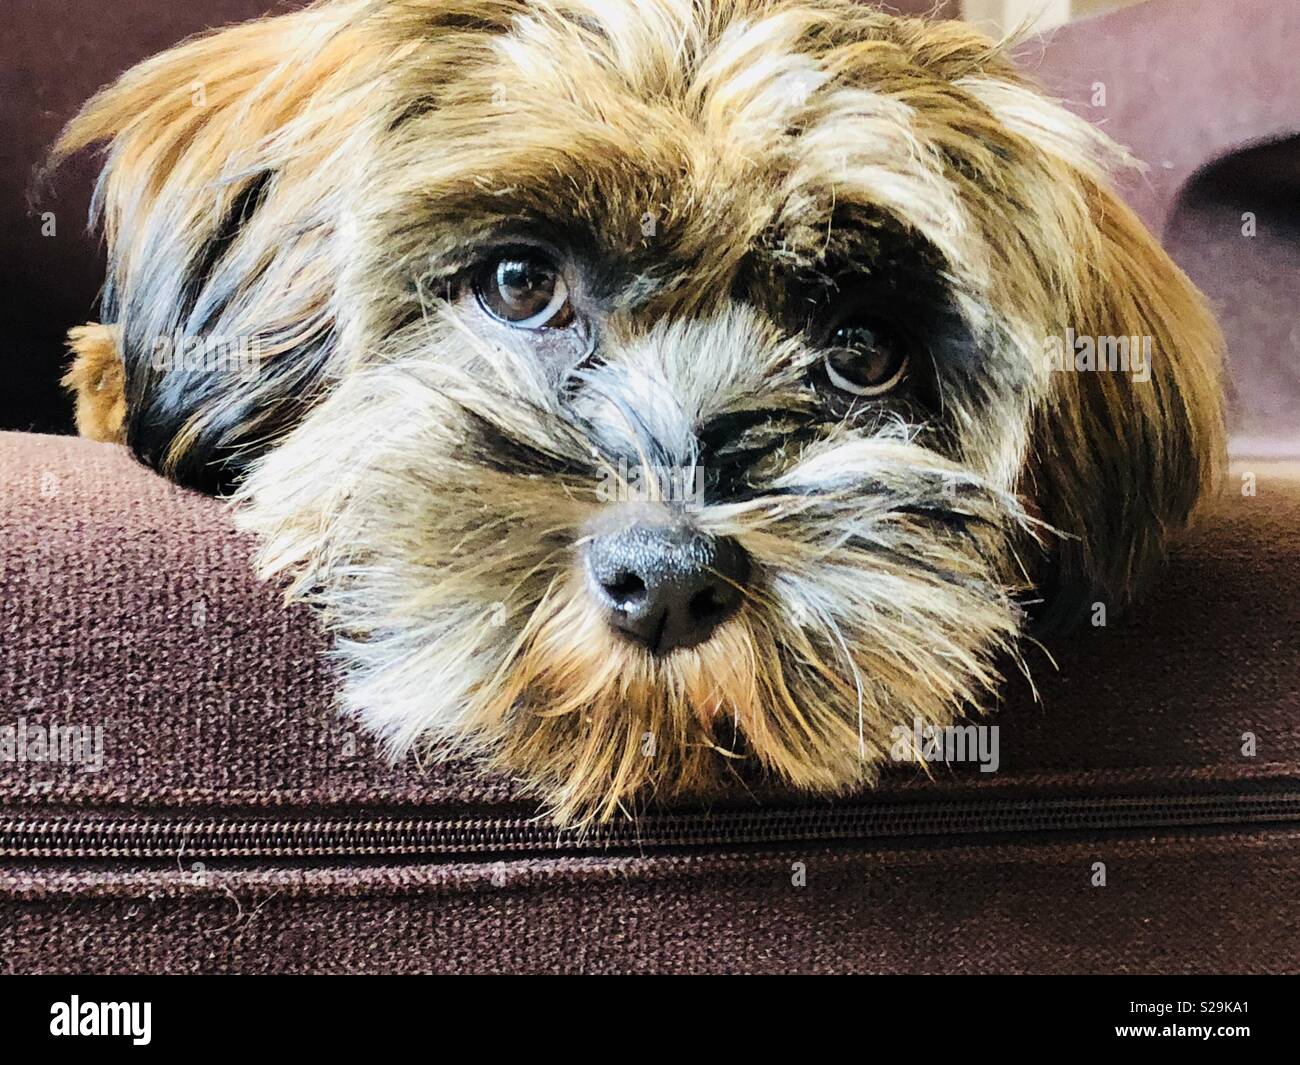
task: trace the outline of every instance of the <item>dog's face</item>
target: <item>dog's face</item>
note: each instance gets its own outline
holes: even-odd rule
[[[1024,85],[997,49],[962,26],[896,19],[848,2],[394,0],[334,4],[217,34],[152,61],[92,102],[67,143],[114,138],[103,190],[114,254],[108,304],[127,370],[127,439],[142,457],[192,484],[241,487],[243,521],[262,536],[265,572],[287,571],[337,635],[349,703],[399,752],[420,744],[477,751],[531,780],[564,821],[606,815],[637,800],[706,791],[746,756],[794,786],[832,792],[875,777],[897,724],[942,723],[987,700],[1035,598],[1058,619],[1098,601],[1120,607],[1211,480],[1221,444],[1214,327],[1188,283],[1102,182],[1118,152],[1087,126]],[[156,338],[255,336],[263,358],[254,373],[179,372],[158,363]],[[1073,336],[1151,338],[1147,368],[1064,369],[1046,355],[1068,328]]]

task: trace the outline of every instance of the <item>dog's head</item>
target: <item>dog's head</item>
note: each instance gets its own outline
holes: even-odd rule
[[[1060,621],[1097,602],[1123,606],[1212,481],[1221,447],[1216,331],[1195,290],[1106,186],[1105,169],[1125,159],[1099,133],[1023,83],[999,48],[962,25],[899,19],[846,0],[348,0],[206,36],[138,67],[88,106],[64,144],[111,142],[101,193],[112,251],[106,319],[118,323],[127,380],[127,440],[141,457],[190,484],[242,487],[244,521],[264,537],[262,564],[320,607],[339,642],[350,704],[399,751],[424,743],[478,750],[533,781],[563,819],[608,815],[634,796],[692,793],[715,783],[742,754],[796,786],[832,791],[874,777],[896,724],[946,721],[985,698],[1030,609]],[[175,356],[206,337],[206,369]],[[210,353],[255,348],[255,366]]]

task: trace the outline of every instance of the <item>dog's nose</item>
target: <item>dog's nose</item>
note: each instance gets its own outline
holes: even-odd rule
[[[611,534],[595,536],[587,546],[586,561],[593,592],[614,628],[659,655],[703,643],[739,606],[750,567],[747,555],[734,540],[705,536],[684,526],[639,523]]]

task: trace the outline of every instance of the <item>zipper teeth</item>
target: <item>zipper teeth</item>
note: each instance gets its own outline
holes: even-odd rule
[[[109,817],[98,815],[0,817],[0,856],[31,858],[219,858],[450,855],[562,851],[588,852],[750,844],[914,838],[970,834],[1086,831],[1210,826],[1300,820],[1300,791],[1268,794],[1062,799],[999,799],[921,804],[882,804],[679,815],[651,815],[574,832],[559,831],[543,821],[525,819],[275,818]]]

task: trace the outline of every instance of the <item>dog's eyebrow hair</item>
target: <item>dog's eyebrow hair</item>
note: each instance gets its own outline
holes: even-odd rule
[[[839,204],[821,223],[825,235],[816,252],[791,253],[785,223],[769,225],[746,251],[736,278],[736,291],[743,296],[747,286],[760,278],[784,288],[792,296],[814,307],[836,298],[851,297],[860,287],[877,288],[883,284],[915,305],[944,303],[951,288],[950,274],[941,252],[921,234],[890,213],[861,204]]]

